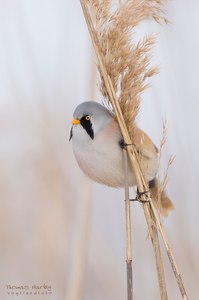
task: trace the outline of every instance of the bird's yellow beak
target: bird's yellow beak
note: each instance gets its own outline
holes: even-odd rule
[[[74,125],[76,125],[80,124],[80,120],[76,119],[74,119],[70,122]]]

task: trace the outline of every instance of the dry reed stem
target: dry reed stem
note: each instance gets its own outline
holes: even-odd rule
[[[165,246],[168,257],[171,264],[172,269],[176,278],[179,289],[181,293],[182,297],[183,300],[188,300],[188,298],[184,285],[181,275],[176,262],[175,258],[171,249],[171,247],[167,238],[166,234],[160,221],[159,215],[158,215],[157,211],[152,202],[151,201],[150,205],[156,221],[157,222],[157,226],[162,238],[163,242]]]
[[[156,261],[156,266],[158,278],[160,293],[160,299],[168,299],[166,285],[164,273],[164,268],[161,253],[160,249],[158,233],[157,229],[155,216],[150,208],[150,204],[151,202],[147,203],[143,203],[143,208],[145,216],[149,231],[150,237],[151,239],[154,252]],[[144,198],[143,201],[146,201],[146,198]]]
[[[149,225],[152,226],[152,235],[151,233],[152,242],[155,254],[156,262],[156,267],[158,275],[160,290],[160,295],[161,299],[168,299],[166,285],[164,273],[164,267],[163,263],[162,258],[159,241],[158,232],[156,223],[156,219],[154,215],[152,210],[150,209],[151,218],[152,224]],[[146,218],[147,222],[151,219],[150,218]],[[147,212],[148,214],[148,211]],[[146,215],[146,212],[145,213]]]
[[[93,44],[98,61],[100,70],[104,83],[107,92],[108,98],[111,103],[117,119],[122,135],[126,144],[128,144],[127,150],[132,167],[135,175],[138,188],[141,193],[148,191],[148,186],[142,172],[137,152],[131,140],[120,106],[112,81],[106,70],[104,63],[102,54],[99,49],[99,42],[98,37],[94,28],[91,17],[89,13],[88,8],[84,0],[80,0],[80,1],[88,28]],[[165,292],[164,286],[166,286],[163,272],[160,263],[162,264],[161,256],[160,252],[159,247],[156,247],[157,243],[153,243],[154,239],[158,239],[158,235],[154,235],[153,228],[157,225],[167,251],[168,256],[181,293],[183,299],[188,299],[181,276],[178,270],[178,268],[167,239],[161,223],[157,212],[151,200],[151,197],[149,191],[141,196],[143,201],[148,201],[148,203],[143,203],[143,206],[148,226],[151,239],[153,244],[156,248],[155,254],[156,260],[156,264],[158,267],[158,273],[159,285],[162,299],[167,299]],[[153,220],[150,209],[151,208],[155,219],[155,223]],[[158,17],[154,17],[155,21],[159,21]],[[96,3],[96,1],[91,1],[87,0],[87,2],[91,2]],[[161,3],[161,0],[155,1]],[[159,257],[157,257],[157,252],[159,253]],[[107,3],[111,3],[108,0]]]
[[[132,262],[132,236],[131,231],[132,233],[131,224],[131,215],[130,208],[129,189],[128,170],[128,157],[127,152],[124,148],[123,152],[124,154],[124,161],[125,181],[125,210],[126,230],[126,257],[127,277],[127,299],[129,300],[133,300],[133,281]]]

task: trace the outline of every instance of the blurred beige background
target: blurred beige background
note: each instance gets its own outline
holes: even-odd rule
[[[68,142],[72,113],[77,104],[83,101],[93,99],[102,100],[97,88],[95,60],[79,2],[72,0],[28,0],[0,0],[0,201],[0,299],[5,300],[19,299],[84,300],[118,300],[125,299],[126,291],[124,204],[124,194],[122,190],[115,190],[92,183],[81,173],[73,156],[70,143]],[[199,6],[197,1],[174,0],[167,5],[168,16],[174,24],[164,27],[147,23],[139,27],[139,35],[148,32],[158,33],[156,45],[154,49],[153,62],[160,65],[160,74],[151,80],[152,87],[146,91],[142,98],[142,108],[138,120],[140,125],[152,138],[156,145],[160,144],[162,132],[162,121],[166,116],[168,125],[168,139],[164,151],[162,169],[164,169],[171,154],[177,156],[170,170],[167,191],[175,203],[176,209],[164,221],[164,225],[179,265],[190,299],[197,300],[199,277],[199,218],[198,189],[199,167],[198,119],[199,99],[198,81],[199,25],[198,12]],[[144,299],[155,300],[159,298],[153,255],[143,213],[139,204],[132,204],[135,300]],[[176,300],[181,298],[167,258],[164,253],[164,259],[169,299]],[[18,297],[12,286],[22,286],[27,294]],[[37,295],[30,294],[37,290]],[[34,285],[39,286],[39,292]]]

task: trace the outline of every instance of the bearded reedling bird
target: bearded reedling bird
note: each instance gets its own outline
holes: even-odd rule
[[[120,187],[124,187],[125,183],[123,150],[124,142],[118,124],[110,111],[104,106],[98,103],[89,100],[88,102],[84,102],[77,106],[73,115],[72,126],[69,140],[72,140],[72,148],[78,164],[80,168],[88,177],[97,182],[115,188]],[[165,216],[167,215],[169,210],[173,208],[173,204],[164,191],[161,196],[160,203],[157,203],[157,187],[158,183],[156,177],[158,165],[158,150],[146,133],[137,127],[135,127],[135,131],[133,137],[133,142],[139,154],[141,154],[141,167],[144,175],[149,184],[150,191],[153,199],[161,214]],[[132,186],[136,185],[135,177],[132,170],[131,164],[129,162],[129,185]]]

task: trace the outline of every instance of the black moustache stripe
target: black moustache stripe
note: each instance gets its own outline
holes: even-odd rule
[[[83,118],[81,118],[80,122],[82,126],[86,131],[92,140],[93,138],[94,140],[94,132],[92,126],[92,122],[91,124],[90,120],[86,120],[84,116]]]

